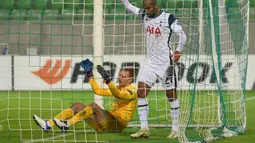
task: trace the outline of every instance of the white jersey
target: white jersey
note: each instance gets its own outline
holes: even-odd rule
[[[162,76],[170,65],[171,60],[170,58],[171,46],[170,41],[171,35],[173,31],[172,30],[173,26],[171,27],[172,24],[176,21],[177,21],[173,14],[168,13],[163,11],[162,10],[160,15],[154,18],[150,18],[145,15],[147,14],[143,14],[142,17],[144,23],[146,36],[146,45],[147,47],[146,62],[151,68],[155,69],[155,72],[161,76]]]
[[[146,59],[145,63],[141,69],[138,76],[138,81],[143,82],[152,87],[155,82],[156,82],[157,78],[162,79],[165,89],[172,89],[176,88],[176,80],[175,75],[170,75],[166,72],[168,67],[173,64],[170,55],[171,50],[170,43],[170,39],[173,31],[179,38],[178,47],[174,50],[178,51],[182,50],[187,37],[173,14],[168,13],[160,10],[160,15],[154,18],[150,18],[146,15],[144,10],[134,6],[134,5],[130,4],[128,0],[121,0],[127,10],[137,15],[140,15],[144,23],[146,33],[147,53]]]

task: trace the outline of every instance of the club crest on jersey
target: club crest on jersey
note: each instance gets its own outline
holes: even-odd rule
[[[151,33],[149,34],[161,35],[161,32],[159,27],[157,27],[149,26],[148,24],[147,28],[147,32]]]

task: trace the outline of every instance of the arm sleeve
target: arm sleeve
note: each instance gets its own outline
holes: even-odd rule
[[[121,0],[122,4],[123,3],[127,10],[135,14],[136,15],[138,15],[140,12],[140,8],[136,7],[131,4],[130,3],[128,0]]]
[[[179,51],[183,50],[183,48],[187,38],[184,31],[183,31],[182,27],[179,23],[178,21],[172,13],[169,17],[169,24],[171,31],[172,31],[176,34],[178,35],[179,39],[178,44],[178,48],[177,46],[176,50]]]
[[[136,99],[137,98],[136,94],[136,90],[134,89],[127,89],[123,91],[121,91],[118,89],[117,88],[114,84],[115,83],[111,82],[108,84],[108,86],[111,91],[113,96],[119,99],[132,100]]]
[[[112,96],[112,95],[111,91],[107,88],[102,88],[98,85],[97,81],[93,78],[90,78],[89,81],[92,88],[95,94],[102,96]]]

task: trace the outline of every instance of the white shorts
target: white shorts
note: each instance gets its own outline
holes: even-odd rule
[[[161,85],[165,90],[169,90],[176,89],[177,87],[177,80],[174,68],[172,68],[174,67],[169,65],[169,68],[166,70],[164,75],[163,76],[159,75],[154,71],[158,69],[155,69],[151,67],[147,64],[145,64],[140,70],[138,76],[138,82],[143,82],[150,86],[151,87],[156,83],[157,79],[158,79],[161,84]],[[160,70],[159,68],[158,70]]]

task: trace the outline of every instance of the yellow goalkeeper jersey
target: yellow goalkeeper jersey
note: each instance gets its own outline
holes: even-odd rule
[[[110,82],[108,85],[109,88],[101,88],[98,84],[94,78],[90,78],[89,82],[95,94],[103,96],[114,96],[115,102],[112,107],[110,111],[109,111],[117,120],[123,122],[121,123],[127,124],[131,119],[136,109],[137,105],[137,90],[134,85],[135,84],[132,84],[126,87],[123,87],[115,86],[113,82]]]

